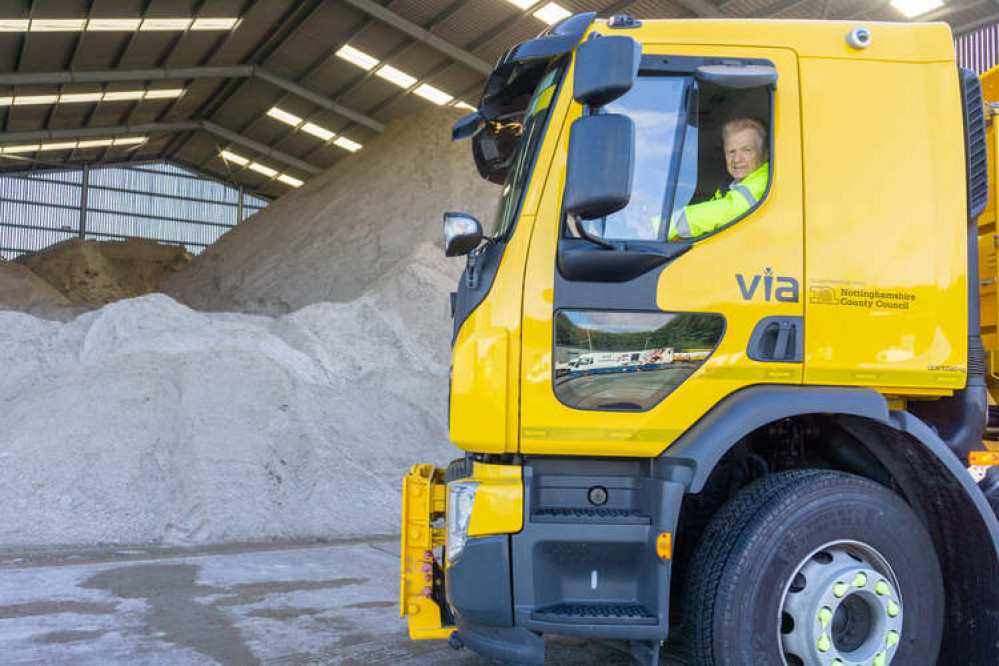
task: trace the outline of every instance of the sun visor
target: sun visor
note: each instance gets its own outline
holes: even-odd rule
[[[486,120],[495,119],[507,109],[511,100],[532,91],[552,59],[567,53],[577,46],[596,16],[596,12],[586,12],[573,15],[547,29],[537,37],[513,47],[502,56],[488,78],[478,108]]]

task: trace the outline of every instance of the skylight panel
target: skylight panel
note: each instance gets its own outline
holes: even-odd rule
[[[554,2],[550,2],[533,13],[535,17],[544,22],[551,25],[571,15],[572,13]]]
[[[251,170],[257,172],[271,178],[275,177],[278,173],[276,170],[256,162],[252,162],[247,166]]]
[[[469,111],[477,111],[476,107],[463,101],[459,101],[452,105],[456,108]]]
[[[443,105],[453,100],[453,96],[450,95],[441,90],[427,84],[422,84],[413,91],[417,95],[438,105]]]
[[[354,152],[362,148],[362,145],[348,139],[344,137],[339,137],[334,141],[334,145],[349,151]]]
[[[0,19],[0,32],[24,32],[28,31],[30,21],[27,19]]]
[[[238,25],[240,21],[239,17],[200,17],[195,19],[190,29],[194,31],[227,30],[232,30]]]
[[[186,90],[182,88],[176,88],[174,89],[155,89],[146,91],[144,97],[146,99],[167,99],[180,97]]]
[[[319,138],[324,141],[328,141],[336,136],[334,132],[313,123],[308,122],[300,128],[304,132]]]
[[[337,56],[365,70],[372,70],[379,62],[379,60],[359,50],[348,45],[345,45],[336,52]]]
[[[131,137],[118,137],[113,140],[113,146],[127,145],[131,145],[143,143],[148,140],[148,136],[135,136]]]
[[[288,185],[296,188],[300,187],[305,183],[301,180],[293,177],[287,174],[282,173],[278,175],[277,180]]]
[[[942,0],[892,0],[890,4],[908,18],[913,18],[926,13],[943,5]]]
[[[99,139],[95,140],[87,140],[79,141],[77,145],[77,149],[85,149],[90,148],[105,147],[113,145],[113,139]]]
[[[40,148],[41,151],[68,150],[75,149],[78,145],[78,141],[70,141],[68,142],[55,142],[42,144]]]
[[[303,118],[288,112],[276,106],[271,108],[266,112],[268,116],[292,126],[296,127],[303,122]]]
[[[87,18],[80,18],[78,19],[32,19],[30,23],[30,32],[72,32],[84,30],[87,23]]]
[[[45,104],[54,104],[59,100],[59,95],[52,94],[54,95],[32,95],[28,96],[22,95],[15,96],[13,103],[14,106],[36,105]]]
[[[402,88],[408,88],[415,84],[417,79],[389,65],[382,65],[379,69],[375,71],[375,75],[388,81]]]
[[[517,7],[522,10],[526,10],[537,4],[540,0],[506,0],[511,4]]]
[[[133,90],[129,91],[117,91],[104,93],[103,100],[104,102],[117,101],[132,101],[142,99],[145,94],[145,90]]]
[[[134,31],[138,29],[141,23],[141,19],[137,18],[93,18],[88,21],[87,27],[87,31],[93,31],[97,32],[104,31]]]
[[[59,103],[88,103],[97,102],[101,100],[103,96],[103,92],[96,92],[92,93],[81,93],[63,94],[59,95]]]
[[[249,164],[249,160],[246,158],[230,151],[222,150],[219,155],[226,161],[245,167]]]
[[[139,30],[142,31],[169,31],[186,30],[192,23],[192,18],[147,18],[143,20]]]
[[[5,154],[12,154],[32,152],[36,152],[40,149],[40,144],[21,144],[23,145],[7,146],[0,146],[0,153]]]

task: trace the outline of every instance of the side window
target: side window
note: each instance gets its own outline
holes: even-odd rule
[[[676,191],[669,216],[670,224],[666,234],[667,240],[699,239],[743,217],[758,205],[766,195],[772,175],[770,155],[771,139],[771,90],[767,87],[740,89],[725,88],[709,82],[698,81],[691,105],[698,112],[689,114],[678,174]]]
[[[770,87],[732,88],[686,76],[642,75],[629,93],[605,107],[606,112],[627,115],[634,121],[636,135],[635,158],[631,200],[624,209],[604,218],[584,223],[588,234],[612,240],[640,240],[644,241],[697,240],[745,216],[761,202],[769,188],[772,172],[770,157],[772,93]]]

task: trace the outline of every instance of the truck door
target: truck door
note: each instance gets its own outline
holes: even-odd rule
[[[580,222],[584,233],[615,246],[613,250],[593,244],[563,213],[569,126],[583,111],[573,102],[538,210],[525,273],[522,339],[520,452],[538,454],[656,456],[715,404],[744,385],[802,382],[803,309],[800,286],[803,278],[801,161],[797,66],[793,52],[780,49],[645,45],[638,78],[631,90],[599,111],[626,115],[634,121],[636,143],[631,198],[626,208],[604,218]],[[755,181],[725,159],[723,131],[729,120],[744,129],[762,124],[765,167],[755,169]],[[776,73],[776,82],[748,84],[747,70]],[[584,373],[582,362],[603,353],[629,362],[595,363]],[[572,372],[554,372],[577,359]]]

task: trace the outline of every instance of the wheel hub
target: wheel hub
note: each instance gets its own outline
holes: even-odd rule
[[[789,666],[885,666],[891,663],[901,638],[903,614],[897,581],[889,565],[876,550],[854,541],[828,545],[816,551],[799,565],[785,593],[781,606],[780,634],[785,663]]]

